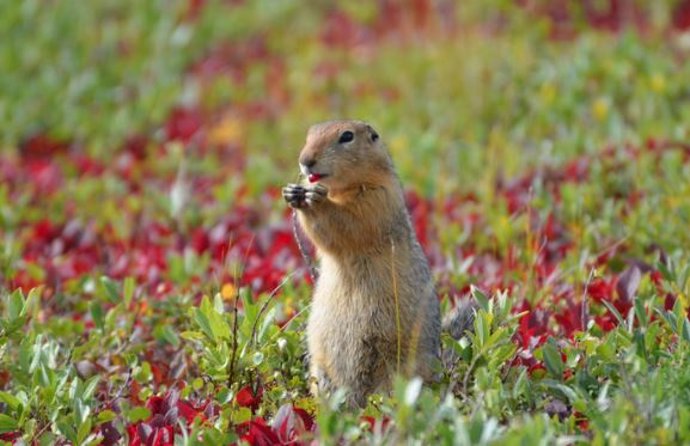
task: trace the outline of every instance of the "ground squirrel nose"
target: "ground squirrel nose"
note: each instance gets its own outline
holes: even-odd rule
[[[300,164],[301,164],[307,168],[309,168],[313,167],[316,163],[316,159],[312,158],[305,158],[300,160]]]

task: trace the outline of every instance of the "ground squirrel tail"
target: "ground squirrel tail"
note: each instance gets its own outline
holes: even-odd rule
[[[464,335],[466,331],[473,331],[473,327],[476,309],[478,308],[478,305],[474,299],[471,298],[467,299],[459,300],[454,308],[447,314],[445,316],[442,323],[442,329],[448,332],[455,340],[459,339]]]

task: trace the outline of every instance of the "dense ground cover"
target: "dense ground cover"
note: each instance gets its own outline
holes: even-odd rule
[[[337,9],[317,2],[308,10],[300,2],[129,2],[15,2],[0,17],[13,45],[0,45],[0,109],[3,149],[0,155],[0,297],[0,440],[22,444],[227,444],[243,440],[253,444],[297,444],[310,442],[523,444],[580,443],[682,443],[690,441],[690,301],[690,83],[687,2],[482,2],[453,7],[452,2],[343,2]],[[432,264],[444,310],[470,295],[481,303],[474,332],[459,342],[444,338],[443,349],[456,351],[462,360],[429,389],[401,379],[392,395],[376,395],[361,414],[338,409],[339,395],[323,403],[308,396],[301,327],[309,310],[310,278],[293,236],[292,222],[277,190],[297,176],[296,155],[310,123],[343,115],[370,120],[386,139],[406,185],[415,227]]]

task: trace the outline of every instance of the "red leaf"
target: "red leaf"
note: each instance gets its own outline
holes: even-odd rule
[[[202,421],[206,420],[205,410],[208,404],[203,404],[200,406],[196,407],[186,401],[180,400],[177,404],[177,408],[179,412],[179,416],[184,417],[189,424],[193,422],[196,417],[201,417]]]
[[[305,428],[308,431],[313,431],[315,425],[313,416],[311,415],[305,410],[301,408],[293,406],[294,412],[301,418]]]
[[[632,302],[634,299],[641,280],[641,273],[639,268],[635,265],[629,267],[619,276],[616,287],[619,298],[620,298],[627,302]]]
[[[119,444],[122,436],[119,432],[114,426],[112,422],[105,422],[100,427],[100,432],[103,437],[102,445],[107,446],[113,446]]]
[[[255,412],[258,408],[261,402],[263,394],[263,388],[259,386],[255,393],[250,385],[247,385],[238,392],[236,396],[236,401],[239,405],[243,407],[247,407],[251,408],[252,412]]]
[[[159,396],[151,396],[146,403],[146,408],[150,411],[152,416],[157,414],[164,415],[168,411],[169,407],[165,399]]]
[[[0,434],[0,440],[2,440],[8,442],[12,442],[16,439],[20,438],[22,434],[18,431],[10,431],[12,432],[7,432]]]
[[[378,424],[380,426],[381,432],[385,431],[390,423],[390,418],[384,415],[381,419],[377,419],[371,416],[361,416],[360,420],[368,423],[370,432],[374,432]]]
[[[587,287],[587,291],[588,295],[598,302],[605,300],[612,301],[613,293],[613,287],[611,283],[606,281],[603,279],[594,279]]]
[[[59,153],[65,152],[69,146],[67,142],[54,139],[44,134],[40,133],[31,136],[24,140],[20,146],[20,151],[23,157],[28,158],[44,157],[49,158]]]
[[[690,0],[683,0],[677,4],[673,11],[672,16],[672,24],[675,29],[684,31],[690,29]]]
[[[146,157],[148,144],[149,142],[146,136],[138,134],[136,134],[129,137],[125,142],[123,146],[123,150],[128,153],[132,155],[136,160],[142,160]]]
[[[255,419],[241,424],[237,427],[237,431],[240,435],[241,440],[245,441],[253,446],[271,446],[281,444],[280,440],[274,431],[268,426],[263,418],[259,417]]]
[[[609,313],[605,314],[607,315],[599,316],[595,317],[595,322],[604,332],[608,332],[614,329],[617,325],[617,320]]]
[[[63,175],[61,170],[53,158],[30,159],[26,164],[26,173],[36,188],[36,194],[39,196],[50,194],[59,189],[63,181]]]
[[[313,419],[307,412],[302,409],[296,408],[291,404],[285,404],[278,409],[272,424],[273,431],[277,434],[283,443],[288,444],[296,441],[305,433],[311,430],[313,426]]]
[[[162,427],[155,430],[153,437],[151,441],[146,443],[152,446],[174,446],[174,433],[173,426],[169,425]]]
[[[176,108],[171,112],[166,125],[166,133],[169,140],[179,140],[186,143],[190,141],[197,133],[201,129],[203,122],[202,114],[197,109],[185,108]]]

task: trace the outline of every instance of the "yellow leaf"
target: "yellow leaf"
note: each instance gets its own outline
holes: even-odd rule
[[[409,144],[407,140],[408,139],[403,136],[397,136],[393,138],[389,141],[389,146],[392,152],[402,152],[407,149]]]
[[[550,105],[556,97],[557,92],[555,86],[549,82],[545,82],[541,87],[539,93],[543,103],[546,105]]]
[[[209,142],[212,144],[223,145],[225,144],[236,143],[242,140],[244,132],[241,121],[237,117],[230,115],[226,115],[213,127],[209,130]]]
[[[605,98],[597,98],[592,105],[592,114],[597,120],[602,121],[607,118],[609,111],[610,106],[609,101]]]
[[[222,286],[221,291],[221,295],[224,300],[232,300],[235,298],[237,289],[236,288],[232,283],[226,283]]]
[[[658,93],[663,93],[666,88],[666,79],[662,74],[658,73],[654,73],[650,79],[650,87],[653,92]]]

